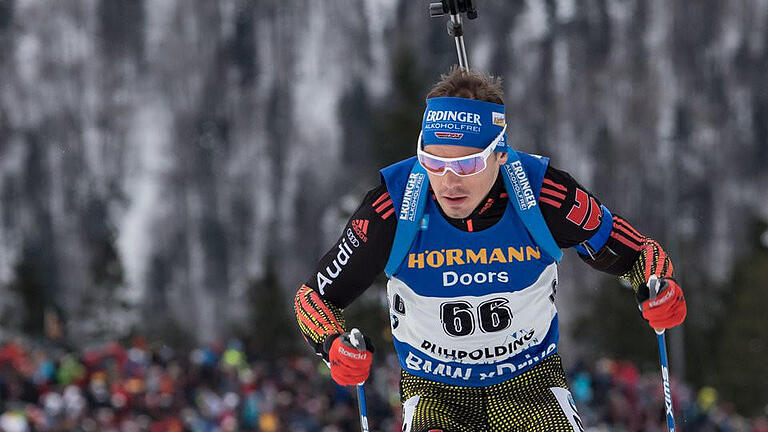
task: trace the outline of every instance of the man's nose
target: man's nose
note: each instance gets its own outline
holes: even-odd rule
[[[445,175],[444,176],[444,180],[443,182],[445,186],[450,187],[457,186],[461,183],[462,179],[461,177],[456,174],[451,170],[447,170]]]

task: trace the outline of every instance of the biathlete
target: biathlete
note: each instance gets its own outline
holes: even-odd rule
[[[514,150],[507,145],[505,113],[500,80],[485,74],[453,68],[429,92],[415,156],[381,170],[381,184],[369,191],[345,227],[337,243],[321,259],[315,272],[294,297],[298,324],[306,340],[330,365],[332,378],[340,385],[356,385],[368,379],[373,350],[353,348],[342,312],[383,270],[389,279],[387,285],[392,337],[401,368],[401,394],[404,432],[583,431],[558,352],[558,318],[554,301],[558,282],[557,267],[563,249],[574,248],[582,260],[595,269],[624,278],[633,285],[644,317],[653,329],[667,329],[684,322],[686,305],[680,285],[673,279],[673,264],[658,242],[640,233],[626,219],[611,211],[567,173],[550,165],[549,159]],[[646,284],[653,275],[663,282],[657,296],[651,298]]]

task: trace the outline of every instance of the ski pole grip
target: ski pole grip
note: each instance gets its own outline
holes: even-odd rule
[[[657,276],[655,275],[651,275],[649,279],[647,284],[649,288],[649,294],[651,299],[655,299],[658,294],[661,287],[661,283]]]
[[[353,328],[350,332],[350,342],[354,348],[361,350],[367,350],[363,334],[359,329]]]
[[[663,285],[656,275],[651,275],[648,280],[649,294],[651,299],[655,299],[658,295],[660,291],[663,287]],[[665,333],[665,329],[654,329],[654,330],[657,335],[661,335]]]

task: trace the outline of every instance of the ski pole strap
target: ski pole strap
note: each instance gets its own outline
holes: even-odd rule
[[[511,148],[508,152],[508,162],[502,166],[501,171],[509,197],[509,201],[535,241],[546,253],[556,261],[560,262],[563,255],[562,251],[556,243],[544,219],[539,207],[535,194],[523,165],[516,151]]]
[[[413,241],[422,225],[421,221],[428,197],[429,180],[425,170],[417,160],[412,168],[407,181],[399,210],[396,231],[392,249],[387,263],[385,267],[385,273],[388,278],[392,277],[409,251]]]

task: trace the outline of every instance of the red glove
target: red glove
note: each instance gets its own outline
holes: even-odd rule
[[[682,323],[686,317],[687,311],[686,304],[682,290],[678,283],[673,278],[668,278],[658,279],[659,286],[657,296],[651,296],[650,293],[653,289],[653,283],[654,276],[652,276],[647,285],[638,290],[638,300],[640,304],[643,317],[648,321],[650,326],[658,330],[666,329],[674,327]]]
[[[350,332],[329,336],[325,343],[328,348],[328,352],[332,377],[335,382],[343,386],[353,386],[364,382],[368,378],[371,365],[373,351],[373,346],[368,338],[361,333],[358,329],[354,329]]]

